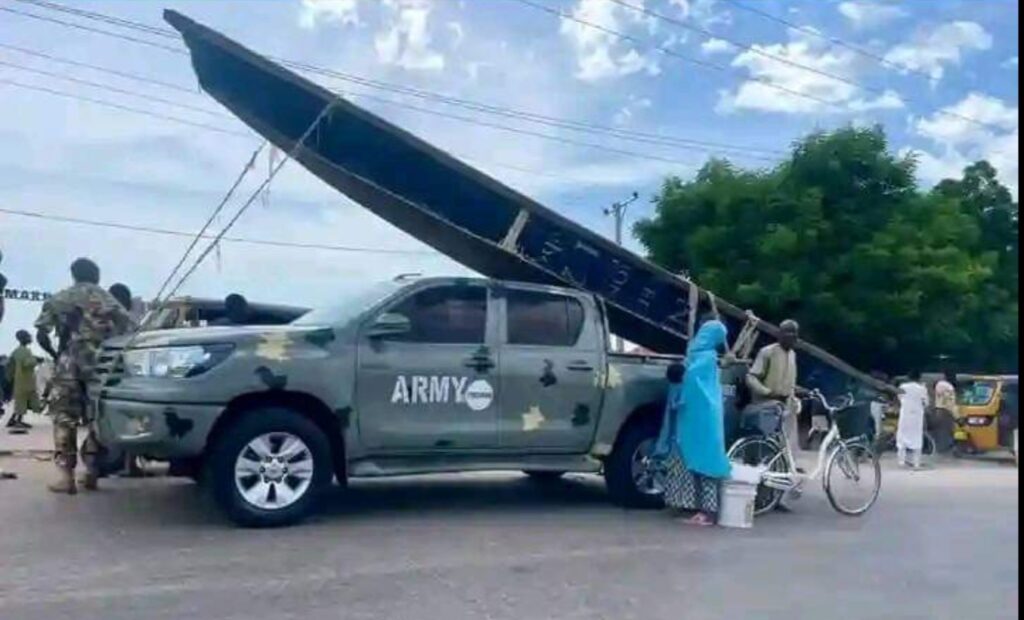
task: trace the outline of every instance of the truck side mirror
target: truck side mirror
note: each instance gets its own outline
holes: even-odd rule
[[[412,331],[412,325],[410,320],[406,316],[396,313],[386,313],[379,316],[367,332],[368,337],[374,339],[386,338],[392,336],[407,334]]]

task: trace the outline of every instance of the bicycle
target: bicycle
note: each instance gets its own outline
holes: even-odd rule
[[[862,516],[872,508],[880,496],[882,475],[880,462],[865,434],[844,439],[836,418],[853,405],[853,396],[848,396],[837,406],[832,406],[820,391],[814,391],[811,396],[823,405],[831,426],[818,451],[817,467],[811,474],[799,473],[794,466],[795,460],[792,448],[782,430],[781,421],[785,414],[784,406],[779,404],[776,410],[778,423],[768,432],[739,439],[728,452],[731,461],[766,469],[755,500],[755,516],[775,510],[787,493],[801,492],[806,483],[820,479],[830,503],[837,512],[847,516]],[[843,483],[851,483],[854,489],[864,496],[864,500],[847,502],[839,491]]]

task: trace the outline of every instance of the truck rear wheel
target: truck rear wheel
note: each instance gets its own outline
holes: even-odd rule
[[[656,442],[659,430],[658,426],[654,420],[644,420],[629,425],[622,433],[615,448],[605,464],[605,475],[606,485],[613,502],[623,507],[641,509],[658,509],[664,506],[661,491],[655,487],[652,473],[648,467],[648,458]]]
[[[321,497],[330,485],[333,475],[330,446],[327,438],[317,425],[297,412],[282,408],[270,407],[249,412],[234,423],[220,436],[207,462],[207,475],[214,499],[232,521],[245,527],[277,527],[297,523],[314,512]]]

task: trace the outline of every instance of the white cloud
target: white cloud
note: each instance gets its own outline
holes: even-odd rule
[[[576,77],[582,81],[593,82],[626,76],[645,71],[653,76],[661,72],[655,52],[644,55],[611,33],[568,19],[563,19],[560,28],[561,34],[569,40],[576,54],[577,66]],[[632,27],[643,26],[649,31],[655,27],[654,22],[640,13],[604,0],[579,0],[570,13],[573,17],[582,21],[611,31],[622,32]],[[636,6],[644,7],[644,0],[633,0]]]
[[[906,104],[900,95],[892,90],[888,90],[874,99],[858,99],[851,101],[848,105],[849,109],[854,112],[863,112],[883,110],[894,110],[906,108]]]
[[[630,125],[635,118],[641,111],[653,108],[653,103],[649,98],[630,95],[627,102],[615,115],[613,120],[614,124],[621,127]]]
[[[858,29],[867,29],[876,28],[909,16],[908,12],[902,7],[897,5],[870,1],[849,1],[840,3],[838,11]]]
[[[757,46],[736,56],[731,65],[747,70],[751,78],[733,91],[721,91],[717,111],[724,114],[747,110],[787,114],[842,113],[900,109],[905,104],[896,92],[888,91],[873,99],[866,98],[856,81],[861,61],[854,52],[831,46],[823,40],[795,31],[790,31],[790,42]],[[771,57],[783,58],[793,64],[784,63]]]
[[[732,24],[732,14],[724,10],[719,10],[719,0],[669,0],[669,4],[678,8],[680,15],[683,19],[691,19],[706,28],[717,25],[722,26]]]
[[[920,164],[919,174],[924,182],[935,183],[946,178],[958,176],[964,167],[980,159],[988,159],[1000,172],[1000,180],[1014,191],[1015,196],[1019,189],[1019,109],[999,99],[978,93],[971,93],[960,102],[928,117],[915,119],[913,129],[917,135],[930,141],[937,147],[937,152],[923,152],[919,154]]]
[[[734,45],[724,40],[715,38],[712,38],[705,41],[701,46],[702,52],[707,55],[711,55],[729,53],[736,49]]]
[[[912,41],[895,46],[886,54],[885,59],[910,71],[922,71],[928,73],[935,81],[944,78],[948,65],[959,66],[966,54],[972,51],[983,51],[991,49],[994,43],[993,36],[982,26],[976,22],[958,21],[943,24],[933,29],[921,32]]]
[[[302,0],[299,18],[299,23],[303,28],[312,29],[322,22],[334,22],[344,25],[359,24],[359,0]]]
[[[433,4],[430,0],[384,0],[384,6],[390,10],[392,21],[375,37],[375,47],[378,58],[383,64],[394,65],[408,70],[419,71],[440,71],[445,68],[446,60],[444,55],[432,47],[432,40],[429,27]]]
[[[1009,69],[1019,69],[1019,56],[1014,56],[1003,63],[1002,67]]]

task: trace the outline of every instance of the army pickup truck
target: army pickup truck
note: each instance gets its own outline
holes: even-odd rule
[[[537,285],[474,279],[422,279],[379,283],[331,308],[315,310],[286,326],[198,328],[140,333],[129,343],[107,342],[101,359],[100,378],[92,390],[101,440],[109,446],[171,463],[172,470],[200,479],[230,518],[245,527],[293,524],[311,513],[334,478],[343,486],[349,479],[484,470],[522,471],[542,481],[570,472],[603,473],[612,499],[625,507],[654,507],[660,502],[642,463],[658,432],[667,385],[664,375],[673,358],[610,353],[606,316],[600,300],[584,292]]]

